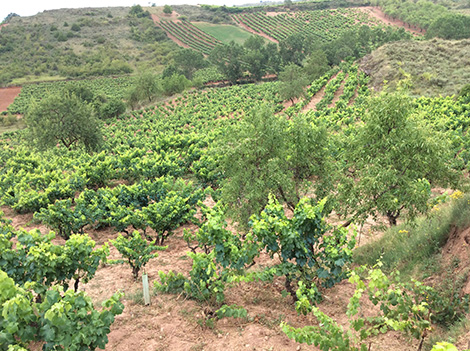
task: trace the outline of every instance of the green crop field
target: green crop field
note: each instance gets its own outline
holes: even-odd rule
[[[227,44],[233,41],[236,43],[241,44],[250,37],[252,36],[252,34],[240,28],[230,25],[218,24],[214,24],[203,22],[195,22],[194,25],[203,31],[211,35],[221,41],[222,43]]]
[[[286,1],[275,4],[240,7],[198,5],[117,8],[52,10],[30,17],[8,14],[0,33],[0,85],[23,84],[0,91],[0,329],[0,351],[79,350],[281,350],[463,351],[469,340],[470,282],[470,17],[454,14],[470,0],[445,1],[377,0],[373,9],[363,2],[336,0]]]

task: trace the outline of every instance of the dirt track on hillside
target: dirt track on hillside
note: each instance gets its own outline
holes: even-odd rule
[[[16,96],[20,93],[21,89],[21,87],[8,87],[6,88],[0,88],[0,112],[3,111],[7,110],[8,106],[13,102]]]
[[[408,24],[398,19],[393,19],[386,15],[379,7],[373,7],[371,6],[367,7],[363,7],[359,9],[371,16],[389,25],[401,27],[410,32],[417,35],[422,35],[426,32],[420,28],[414,27],[413,28]]]

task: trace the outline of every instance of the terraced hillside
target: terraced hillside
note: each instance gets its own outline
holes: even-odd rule
[[[171,39],[175,40],[175,42],[184,47],[188,47],[207,55],[217,46],[221,44],[221,41],[203,31],[188,21],[160,19],[157,15],[152,15],[153,20],[155,21],[156,25],[163,29]]]
[[[302,33],[316,37],[319,41],[324,42],[335,39],[350,28],[361,25],[376,26],[382,22],[370,16],[359,9],[341,9],[325,10],[294,12],[289,13],[285,12],[273,12],[269,13],[263,12],[244,13],[232,15],[233,19],[238,23],[249,28],[255,32],[262,33],[278,41],[283,40],[292,35],[298,33]]]

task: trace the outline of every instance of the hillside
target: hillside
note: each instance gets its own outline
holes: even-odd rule
[[[317,1],[261,7],[183,6],[112,8],[48,11],[29,18],[13,17],[0,30],[0,83],[11,87],[0,89],[0,351],[81,350],[134,351],[243,351],[366,351],[436,351],[435,342],[450,341],[463,351],[470,335],[470,128],[469,39],[457,41],[427,40],[417,17],[434,22],[436,13],[421,17],[427,2],[405,3],[415,12],[409,17],[385,15],[380,9],[338,0]],[[393,89],[402,78],[414,90]],[[377,92],[388,76],[388,89]]]
[[[129,74],[140,68],[150,67],[161,68],[170,52],[178,48],[163,32],[155,27],[149,18],[138,17],[130,14],[130,8],[117,7],[113,8],[66,9],[46,11],[30,17],[14,17],[10,19],[9,24],[0,30],[0,85],[12,84],[17,85],[33,81],[41,81],[49,79],[77,78],[91,76],[104,76]]]
[[[393,87],[400,79],[404,79],[409,74],[413,85],[412,90],[413,94],[417,96],[423,95],[427,96],[448,95],[458,94],[461,88],[470,81],[470,40],[448,41],[437,39],[427,41],[411,41],[390,43],[380,47],[361,61],[361,67],[371,78],[371,86],[376,90],[380,90],[385,80]]]

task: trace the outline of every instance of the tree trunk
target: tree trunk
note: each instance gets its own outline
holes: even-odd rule
[[[79,281],[80,283],[80,278],[76,278],[75,282],[74,283],[74,291],[76,292],[78,291]]]
[[[297,298],[296,293],[293,288],[292,286],[292,282],[289,275],[286,275],[285,287],[287,292],[292,296],[294,303],[297,302],[298,299]]]

